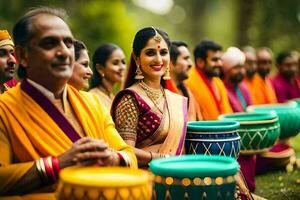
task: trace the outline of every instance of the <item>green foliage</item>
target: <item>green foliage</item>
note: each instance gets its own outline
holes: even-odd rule
[[[74,33],[77,38],[85,42],[89,49],[91,53],[100,45],[104,43],[114,43],[120,46],[125,52],[128,58],[130,54],[131,50],[131,42],[135,32],[134,19],[129,15],[125,4],[120,1],[103,1],[91,0],[89,1],[81,1],[76,5],[76,9],[72,10],[71,15],[71,26]]]

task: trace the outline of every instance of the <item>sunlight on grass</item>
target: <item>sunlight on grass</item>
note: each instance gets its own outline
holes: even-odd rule
[[[270,200],[293,200],[300,199],[300,170],[295,170],[289,173],[285,171],[272,172],[262,175],[260,175],[256,176],[256,181],[257,187],[255,194],[259,195],[266,198]],[[298,159],[300,156],[300,134],[298,134],[298,136],[292,139],[292,145],[293,146],[296,152]]]

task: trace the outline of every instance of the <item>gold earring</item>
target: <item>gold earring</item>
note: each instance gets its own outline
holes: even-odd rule
[[[140,80],[144,79],[144,77],[139,65],[138,65],[135,74],[136,72],[135,78],[136,80]]]
[[[169,64],[166,68],[166,71],[163,77],[163,80],[170,80],[171,79],[170,74],[170,69]]]

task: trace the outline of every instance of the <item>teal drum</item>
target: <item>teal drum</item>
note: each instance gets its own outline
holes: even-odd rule
[[[218,156],[192,155],[184,155],[184,156],[165,158],[167,159],[157,159],[150,162],[150,171],[154,174],[155,192],[156,199],[161,200],[181,200],[185,199],[196,200],[202,199],[211,200],[232,200],[234,197],[236,186],[236,175],[239,170],[239,166],[236,160],[230,157]]]
[[[234,120],[240,122],[240,127],[238,130],[238,132],[241,137],[241,154],[247,154],[245,155],[254,154],[258,154],[267,151],[271,147],[272,147],[275,142],[278,138],[280,134],[280,126],[278,118],[276,112],[267,112],[263,113],[236,113],[223,115],[219,116],[219,119],[224,120],[228,119],[229,120]]]
[[[300,98],[295,98],[297,99],[292,99],[293,102],[294,100],[297,104],[298,108],[300,108]]]
[[[297,106],[297,103],[293,101],[289,101],[291,102],[280,104],[275,104],[257,105],[249,106],[246,111],[253,112],[266,112],[275,111],[279,118],[280,128],[280,139],[283,139],[295,136],[299,133],[300,129],[300,110]]]
[[[239,154],[241,145],[240,138],[238,133],[239,123],[234,121],[223,120],[225,121],[200,121],[188,122],[187,128],[187,132],[185,142],[185,148],[186,154],[193,154],[216,155],[226,156],[230,157],[237,158]]]

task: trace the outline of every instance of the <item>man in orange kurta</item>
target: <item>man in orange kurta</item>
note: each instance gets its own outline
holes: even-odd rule
[[[252,51],[244,51],[246,58],[246,62],[247,76],[244,80],[244,82],[247,86],[250,92],[253,104],[264,104],[277,103],[277,100],[275,92],[268,75],[271,69],[272,59],[272,55],[269,49],[265,48],[261,48],[257,50],[256,54]],[[256,59],[258,64],[256,67]]]
[[[188,117],[189,121],[197,121],[202,120],[202,116],[200,108],[198,103],[195,99],[194,95],[193,94],[187,86],[182,82],[188,78],[188,73],[192,66],[192,62],[188,48],[187,44],[181,41],[174,41],[171,43],[170,52],[170,60],[171,58],[170,66],[170,70],[171,80],[166,81],[166,88],[170,90],[171,91],[184,96],[188,98]]]
[[[232,109],[230,105],[225,87],[222,81],[219,77],[221,74],[222,63],[221,58],[221,53],[222,47],[212,41],[206,40],[198,44],[194,50],[195,66],[191,70],[189,77],[185,82],[190,89],[194,95],[200,107],[202,114],[203,120],[217,120],[220,114],[231,113]]]

